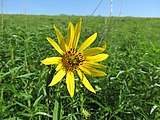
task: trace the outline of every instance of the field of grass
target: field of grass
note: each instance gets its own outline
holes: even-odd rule
[[[55,49],[50,45],[46,39],[48,36],[57,41],[57,38],[52,26],[54,23],[60,29],[64,36],[66,36],[68,23],[71,21],[75,24],[81,16],[67,16],[63,15],[59,16],[48,16],[14,15],[4,15],[3,32],[0,30],[0,120],[47,120],[54,119],[56,113],[60,113],[61,120],[142,120],[160,120],[160,18],[138,18],[126,17],[118,18],[114,17],[110,18],[99,17],[82,17],[83,21],[81,35],[79,43],[81,43],[87,38],[95,32],[99,34],[92,46],[101,46],[105,43],[107,46],[105,53],[109,54],[109,58],[102,63],[108,66],[104,71],[109,75],[106,77],[93,77],[87,76],[88,79],[97,92],[96,94],[90,92],[78,81],[76,81],[76,91],[73,99],[69,95],[65,84],[63,81],[52,87],[46,87],[46,82],[49,72],[54,70],[54,66],[46,66],[39,62],[47,57],[59,55],[58,54]],[[58,94],[62,97],[56,98],[57,94]],[[59,103],[54,102],[58,99]],[[60,112],[55,112],[56,109]]]

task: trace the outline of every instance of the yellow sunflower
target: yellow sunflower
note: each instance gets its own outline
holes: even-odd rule
[[[50,57],[45,59],[41,61],[43,64],[48,65],[57,64],[56,70],[56,74],[53,78],[49,86],[52,86],[56,84],[60,81],[66,76],[66,83],[68,91],[71,97],[75,96],[74,95],[75,85],[74,77],[74,74],[76,71],[81,81],[88,90],[94,93],[96,93],[84,74],[87,74],[93,76],[104,76],[108,75],[104,72],[100,70],[96,69],[97,68],[103,68],[107,67],[101,64],[97,63],[98,62],[105,60],[108,56],[108,54],[100,53],[105,50],[106,46],[90,48],[86,50],[86,48],[90,46],[95,40],[97,36],[97,33],[95,33],[88,38],[82,43],[78,49],[77,48],[76,50],[79,39],[81,30],[82,19],[80,19],[77,23],[75,27],[74,27],[72,23],[70,22],[68,26],[68,31],[67,36],[65,41],[63,36],[61,32],[59,31],[55,25],[53,26],[55,30],[58,40],[58,44],[53,40],[49,37],[47,37],[47,39],[52,46],[59,52],[61,56],[59,57]]]

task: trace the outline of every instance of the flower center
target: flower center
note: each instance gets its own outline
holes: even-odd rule
[[[62,61],[64,68],[68,71],[76,71],[74,70],[78,69],[79,65],[82,65],[84,60],[84,58],[82,54],[83,53],[76,53],[76,51],[72,49],[66,52],[66,53],[62,55]]]

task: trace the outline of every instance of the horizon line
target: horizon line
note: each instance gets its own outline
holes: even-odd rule
[[[4,14],[0,13],[1,17],[3,15],[27,15],[40,16],[77,16],[90,17],[121,17],[119,18],[126,17],[140,18],[160,18],[159,16],[155,17],[157,16],[120,16],[122,15],[116,16],[112,15],[112,16],[96,15],[79,15],[71,14],[73,15],[69,14],[52,14],[54,15],[50,14],[32,14],[18,13],[2,13]]]

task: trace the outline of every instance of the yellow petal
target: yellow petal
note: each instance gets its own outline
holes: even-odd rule
[[[97,36],[97,33],[94,33],[94,34],[84,41],[81,45],[78,50],[78,52],[81,52],[89,46],[94,42]]]
[[[64,53],[57,43],[49,37],[47,37],[47,39],[54,48],[62,55]]]
[[[63,68],[63,64],[61,63],[60,62],[56,68],[56,71],[58,71]]]
[[[59,30],[58,28],[57,30],[57,28],[54,24],[53,28],[54,27],[58,40],[58,42],[60,46],[60,48],[64,51],[66,51],[66,48],[63,35],[62,34]]]
[[[73,24],[70,22],[68,28],[67,38],[66,39],[66,43],[69,48],[72,48],[73,41],[75,32]]]
[[[106,68],[107,66],[101,64],[88,61],[84,61],[83,64],[84,66],[88,66],[96,68]]]
[[[106,76],[108,75],[104,72],[100,70],[98,70],[92,67],[86,66],[80,66],[80,69],[83,71],[85,71],[83,72],[89,75],[94,77],[101,76]]]
[[[60,62],[62,58],[60,57],[49,57],[51,58],[47,58],[41,61],[43,64],[48,65],[55,64],[59,64],[59,62]]]
[[[96,93],[96,92],[91,85],[83,73],[79,70],[77,70],[78,75],[80,78],[85,87],[90,91],[94,93]]]
[[[75,33],[74,37],[73,44],[72,48],[75,49],[76,49],[79,39],[80,35],[81,29],[82,18],[81,17],[75,27]]]
[[[91,73],[86,67],[80,66],[79,68],[86,74],[91,75]]]
[[[75,85],[74,80],[74,73],[72,72],[67,72],[66,79],[67,88],[69,93],[72,98],[74,94]]]
[[[98,54],[102,52],[106,49],[106,45],[101,46],[103,47],[96,47],[88,49],[84,51],[83,50],[83,55],[86,56],[90,56]]]
[[[66,72],[62,69],[59,71],[58,72],[53,78],[51,82],[48,86],[52,86],[56,84],[65,76]]]
[[[86,61],[95,62],[99,62],[104,60],[108,58],[109,55],[107,54],[97,54],[99,55],[92,56],[88,56],[86,57]]]

